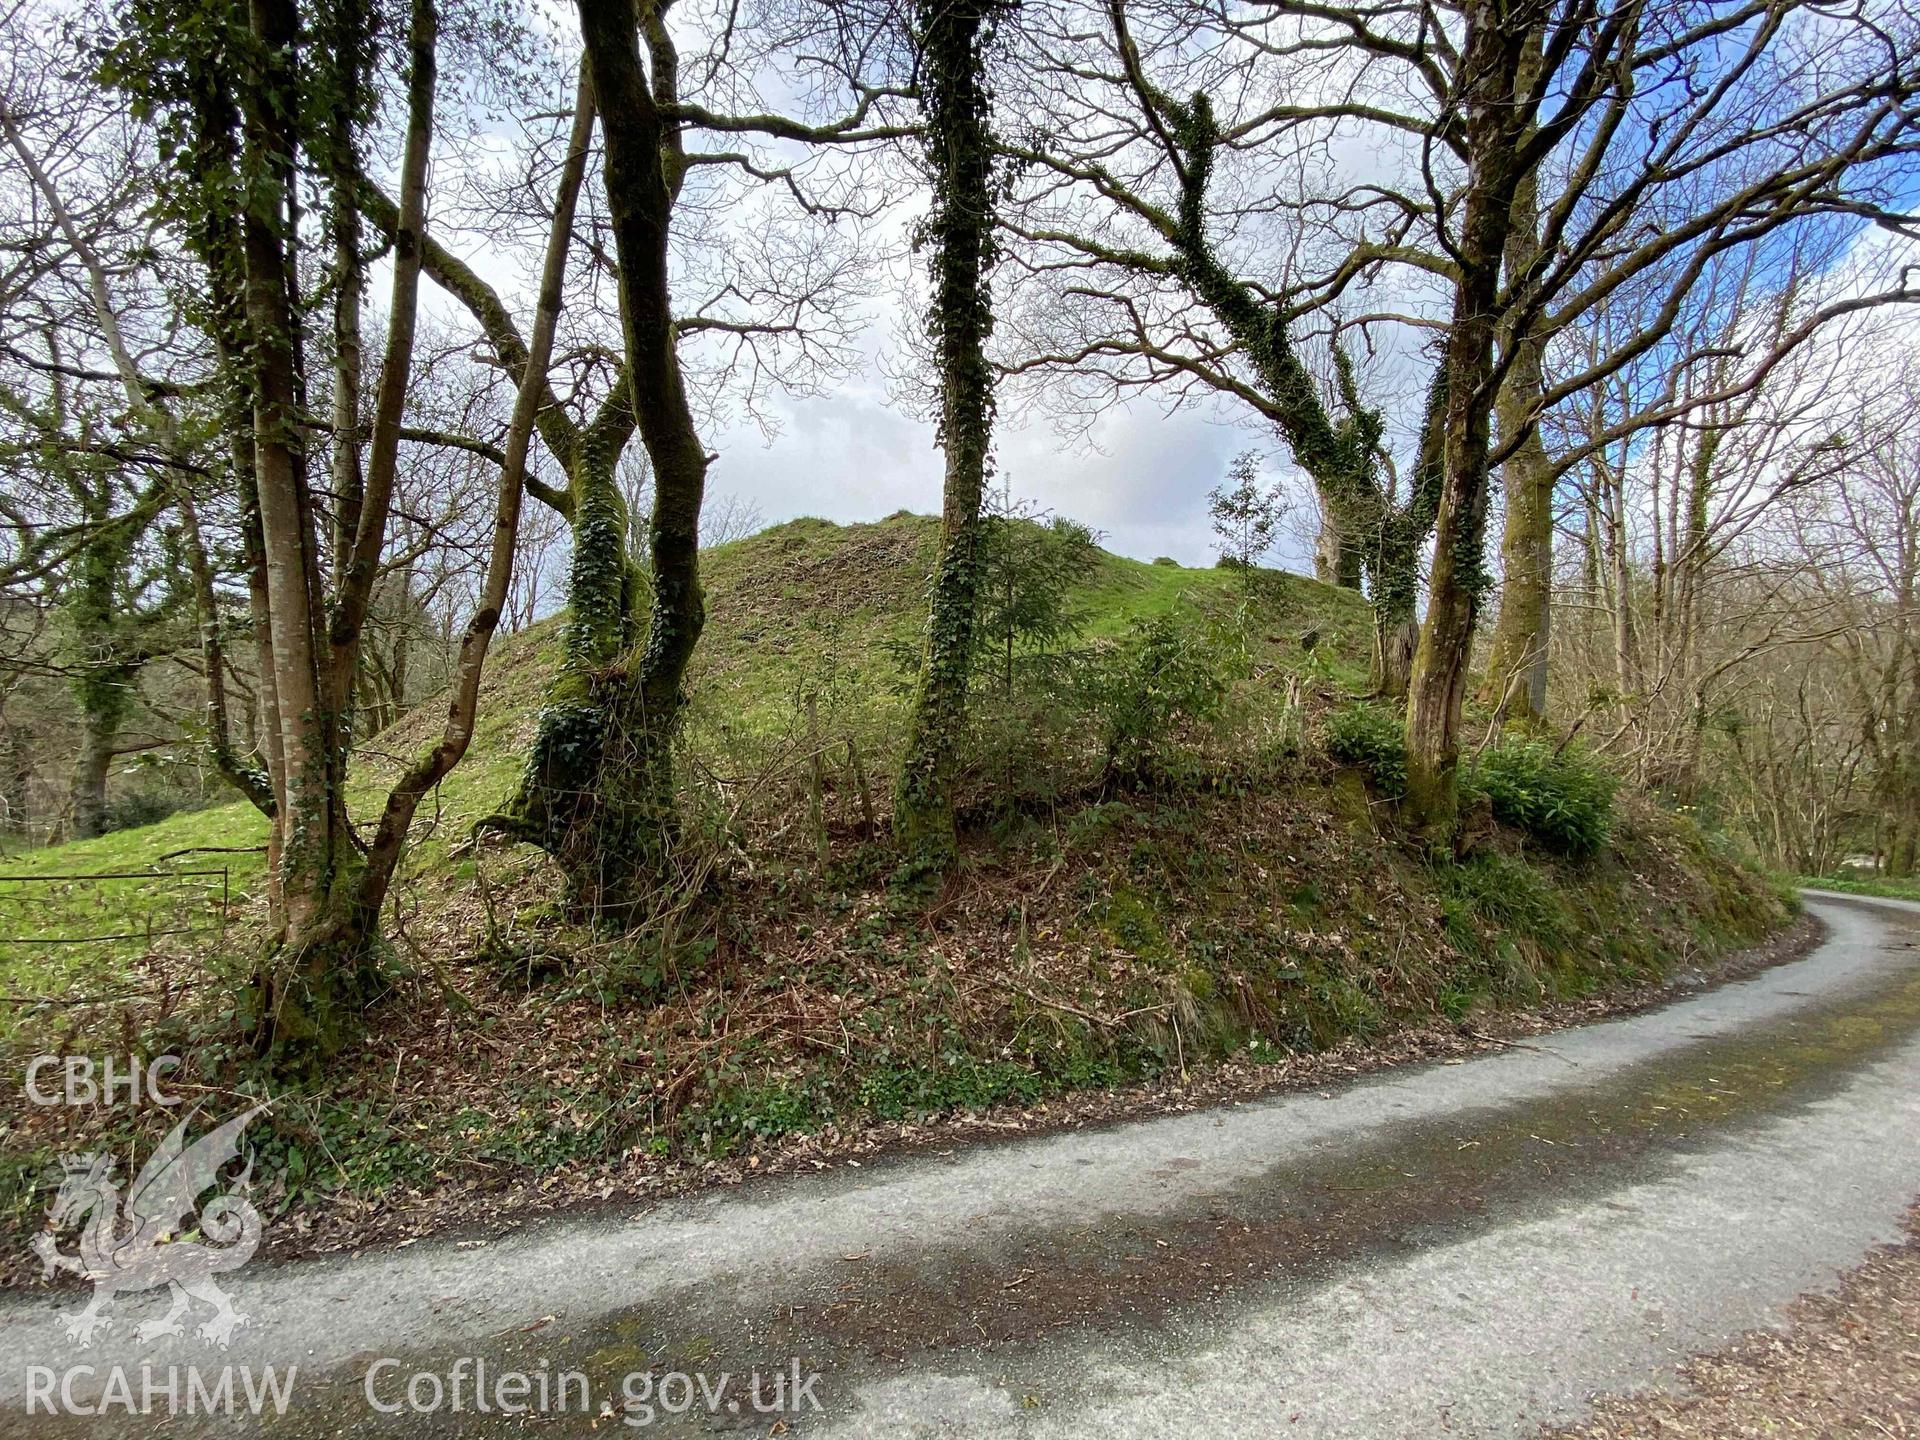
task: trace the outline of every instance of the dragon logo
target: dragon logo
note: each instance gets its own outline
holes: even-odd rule
[[[218,1184],[221,1170],[238,1157],[240,1135],[265,1105],[250,1110],[187,1145],[185,1137],[191,1114],[178,1123],[147,1161],[123,1201],[116,1180],[117,1160],[109,1153],[85,1153],[62,1157],[63,1181],[49,1211],[47,1224],[32,1246],[48,1279],[61,1269],[91,1280],[95,1288],[86,1308],[61,1320],[67,1335],[84,1348],[112,1323],[104,1309],[116,1294],[169,1286],[173,1304],[164,1317],[141,1324],[135,1334],[140,1343],[182,1333],[181,1317],[193,1299],[214,1307],[214,1314],[197,1328],[200,1336],[223,1349],[248,1316],[238,1312],[213,1277],[242,1267],[255,1252],[262,1232],[262,1218],[247,1197],[252,1161],[233,1184],[198,1207],[198,1196]],[[57,1236],[85,1218],[74,1255],[57,1250]],[[173,1238],[191,1227],[212,1244]]]

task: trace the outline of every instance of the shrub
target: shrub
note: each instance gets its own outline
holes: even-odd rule
[[[1493,745],[1479,754],[1471,769],[1470,784],[1488,796],[1497,820],[1524,830],[1549,849],[1580,858],[1600,850],[1608,840],[1618,779],[1582,755],[1557,750],[1540,741],[1513,741]]]
[[[1082,679],[1087,706],[1099,719],[1109,774],[1133,780],[1143,779],[1161,768],[1182,725],[1213,718],[1220,712],[1236,669],[1235,656],[1221,638],[1203,625],[1183,624],[1175,613],[1135,622],[1121,646],[1095,654]]]
[[[1360,768],[1380,794],[1397,801],[1405,796],[1407,785],[1407,757],[1403,722],[1398,712],[1377,704],[1357,703],[1333,712],[1327,723],[1327,750],[1336,761]]]
[[[1220,565],[1252,570],[1272,548],[1292,507],[1284,490],[1278,483],[1264,489],[1260,486],[1261,458],[1257,452],[1247,450],[1233,459],[1226,482],[1212,491],[1208,501],[1213,527],[1221,545]]]
[[[975,628],[975,669],[998,680],[1005,693],[1014,691],[1016,661],[1038,661],[1043,674],[1060,649],[1078,636],[1083,618],[1073,601],[1074,588],[1096,573],[1101,557],[1096,532],[1081,523],[998,497],[982,517],[979,604]]]
[[[1171,556],[1157,556],[1151,562],[1153,566],[1179,568],[1179,562]]]
[[[113,794],[108,800],[103,821],[103,832],[110,832],[136,828],[156,823],[184,810],[194,808],[194,797],[188,794],[147,786]]]

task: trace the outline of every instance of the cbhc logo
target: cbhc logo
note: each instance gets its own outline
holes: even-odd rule
[[[169,1108],[179,1105],[180,1097],[162,1092],[160,1081],[163,1074],[179,1069],[181,1062],[177,1056],[163,1055],[143,1063],[139,1057],[107,1057],[98,1063],[90,1056],[39,1055],[27,1067],[25,1092],[30,1101],[38,1106],[150,1103]],[[58,1066],[61,1082],[58,1089],[42,1088],[42,1072]]]

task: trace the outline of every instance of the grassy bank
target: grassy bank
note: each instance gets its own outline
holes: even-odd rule
[[[1920,902],[1920,879],[1912,878],[1901,879],[1857,874],[1836,876],[1795,876],[1790,883],[1794,885],[1873,897],[1900,899]]]
[[[510,794],[555,655],[551,626],[509,639],[491,672],[473,753],[425,810],[388,921],[387,983],[358,1042],[304,1081],[269,1080],[232,1038],[236,986],[259,934],[260,820],[236,805],[10,861],[16,874],[148,873],[132,880],[0,885],[0,922],[41,939],[134,938],[6,947],[0,957],[12,1075],[38,1049],[179,1053],[215,1108],[272,1088],[275,1110],[254,1133],[263,1193],[290,1233],[530,1186],[582,1195],[644,1192],[651,1178],[875,1125],[1233,1067],[1281,1066],[1292,1055],[1640,985],[1766,934],[1787,914],[1781,894],[1719,854],[1687,823],[1623,793],[1597,852],[1569,859],[1524,827],[1487,819],[1466,859],[1425,859],[1401,839],[1390,786],[1328,741],[1364,680],[1368,620],[1360,598],[1300,578],[1099,559],[1074,593],[1075,635],[1016,688],[982,679],[978,746],[967,767],[963,865],[937,894],[899,889],[883,837],[931,523],[906,515],[865,527],[798,521],[711,554],[712,614],[684,748],[690,844],[710,881],[702,896],[636,936],[560,924],[550,868],[525,849],[472,846],[470,826]],[[171,1118],[128,1111],[45,1112],[24,1105],[9,1085],[0,1209],[12,1229],[37,1225],[52,1160],[83,1141],[130,1146]],[[1174,683],[1142,660],[1162,653],[1219,672],[1205,702],[1158,710],[1116,779],[1114,732],[1142,689]],[[428,741],[438,717],[432,705],[363,748],[355,805],[367,814],[394,764]],[[226,906],[195,875],[225,865]]]

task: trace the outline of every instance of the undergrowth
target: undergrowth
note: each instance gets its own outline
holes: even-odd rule
[[[682,748],[687,883],[633,936],[560,923],[552,869],[534,852],[471,842],[468,828],[510,792],[555,655],[550,627],[505,640],[490,671],[473,753],[424,809],[385,927],[397,962],[361,1042],[318,1078],[270,1080],[236,1045],[223,1008],[258,917],[258,818],[231,806],[26,858],[41,871],[144,870],[181,843],[235,846],[225,946],[114,944],[0,951],[4,987],[25,997],[0,1027],[16,1058],[40,1050],[183,1054],[182,1088],[220,1106],[271,1092],[272,1117],[256,1129],[262,1202],[295,1223],[335,1223],[424,1196],[520,1181],[590,1186],[595,1177],[751,1154],[782,1140],[1242,1064],[1605,989],[1759,937],[1785,913],[1776,894],[1716,854],[1692,826],[1612,789],[1584,762],[1501,745],[1472,767],[1502,826],[1458,863],[1416,859],[1396,841],[1391,802],[1405,782],[1395,713],[1336,701],[1365,684],[1368,617],[1360,597],[1292,576],[1140,564],[1100,553],[1037,631],[1015,631],[984,656],[961,792],[967,824],[959,872],[929,894],[890,885],[887,799],[904,710],[896,654],[911,644],[933,523],[903,515],[868,527],[798,521],[709,555],[712,611]],[[21,1230],[38,1222],[54,1154],[80,1144],[148,1144],[170,1116],[106,1111],[56,1117],[19,1105],[15,1086],[0,1177],[0,1214]],[[36,923],[121,934],[133,905],[167,916],[164,887],[136,882],[44,900]],[[354,804],[375,804],[395,756],[411,754],[436,723],[432,706],[364,749]],[[21,896],[0,886],[0,913],[24,924]]]

